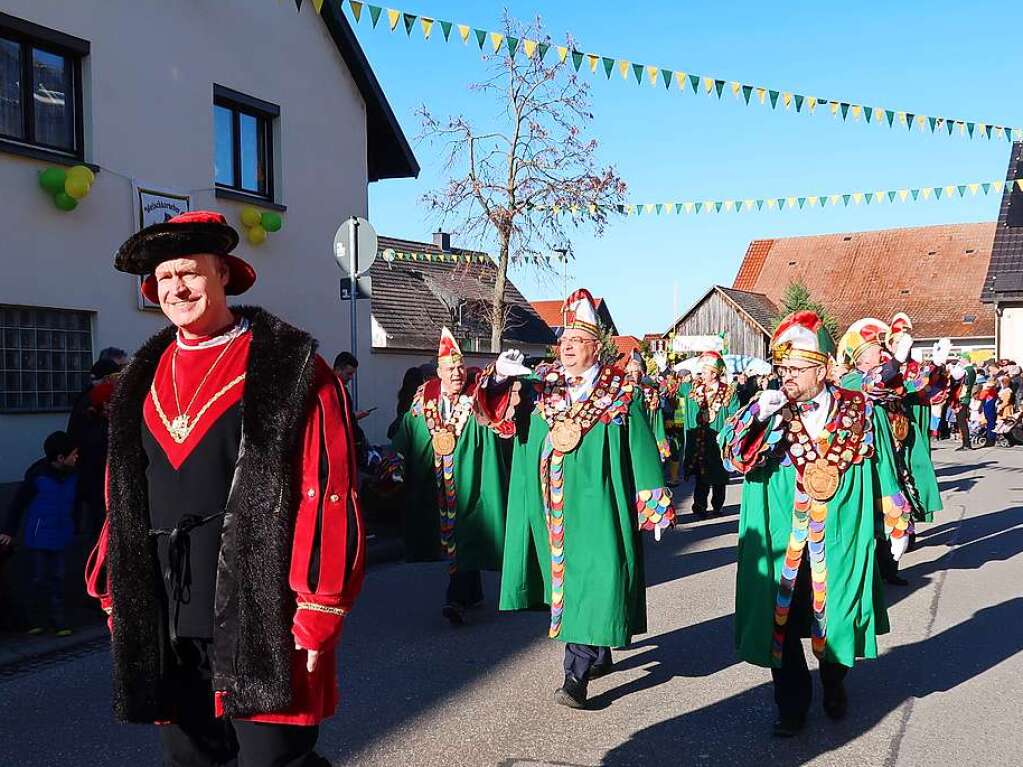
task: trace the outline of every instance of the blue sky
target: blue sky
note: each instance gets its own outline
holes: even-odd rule
[[[773,3],[599,2],[517,0],[513,3],[409,0],[398,9],[496,31],[504,8],[522,20],[540,14],[545,30],[558,41],[571,32],[580,50],[785,90],[921,113],[1023,127],[1023,50],[1008,31],[1023,22],[1023,11],[1006,2]],[[614,164],[629,185],[629,199],[642,202],[765,197],[900,188],[999,179],[1006,173],[1010,144],[889,129],[743,104],[726,91],[723,99],[624,83],[616,72],[608,83],[602,71],[590,76],[593,118],[587,132],[600,141],[600,162]],[[573,241],[578,260],[570,265],[571,281],[607,298],[621,332],[638,335],[667,328],[677,307],[682,312],[713,283],[729,285],[752,239],[893,227],[994,220],[1000,199],[995,195],[962,200],[721,215],[619,218],[600,240],[584,234]],[[426,42],[417,26],[410,42],[401,25],[391,34],[384,20],[373,30],[366,14],[355,30],[407,135],[413,141],[419,129],[413,110],[425,102],[439,117],[459,113],[485,122],[497,111],[466,88],[486,72],[474,41],[464,47],[455,33],[446,45],[438,27]],[[445,180],[436,150],[426,144],[413,144],[423,170],[418,180],[384,181],[370,186],[370,216],[379,233],[425,240],[435,227],[419,197]],[[534,272],[517,269],[512,278],[529,299],[560,297],[560,280],[538,279]]]

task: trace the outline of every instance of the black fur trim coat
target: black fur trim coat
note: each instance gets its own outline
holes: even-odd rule
[[[316,342],[306,333],[255,307],[238,307],[233,313],[249,319],[252,336],[242,408],[242,432],[239,455],[226,507],[216,585],[213,648],[214,689],[226,691],[224,714],[230,718],[288,709],[292,701],[291,669],[294,641],[290,630],[296,604],[288,580],[299,481],[293,462],[312,395]],[[167,631],[162,604],[163,586],[149,529],[145,455],[142,446],[143,406],[162,354],[175,339],[176,328],[170,327],[151,338],[137,353],[121,377],[111,403],[108,482],[109,568],[113,612],[114,710],[122,721],[149,723],[175,719]]]

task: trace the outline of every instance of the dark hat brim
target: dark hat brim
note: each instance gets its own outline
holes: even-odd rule
[[[133,235],[120,246],[115,255],[114,266],[119,271],[142,276],[151,274],[160,263],[169,260],[199,254],[211,254],[226,256],[238,245],[239,235],[234,228],[226,224],[207,222],[189,223],[164,223],[152,225]]]
[[[256,272],[247,262],[236,256],[228,254],[220,254],[229,268],[229,278],[224,290],[227,295],[239,295],[247,291],[254,283],[256,279]],[[159,304],[159,297],[156,277],[150,274],[143,280],[140,288],[143,296],[152,303]]]

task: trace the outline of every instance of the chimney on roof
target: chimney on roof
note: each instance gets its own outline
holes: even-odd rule
[[[449,252],[451,249],[451,234],[439,230],[433,234],[433,243],[436,247],[445,252]]]

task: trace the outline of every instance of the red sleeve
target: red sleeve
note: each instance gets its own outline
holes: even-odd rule
[[[112,628],[112,598],[110,593],[109,576],[107,569],[107,560],[109,536],[109,520],[105,519],[99,538],[90,555],[87,562],[85,576],[87,593],[92,597],[98,599],[100,606],[108,616],[108,627]]]
[[[352,607],[361,587],[364,571],[365,536],[357,492],[356,452],[346,390],[323,360],[316,357],[315,396],[304,429],[300,464],[301,494],[298,504],[289,581],[298,603],[292,631],[298,644],[307,649],[321,651],[330,649],[340,637],[344,617]]]
[[[497,382],[492,365],[479,374],[474,393],[473,412],[480,424],[489,428],[502,437],[507,438],[515,435],[516,431],[515,420],[518,407],[521,401],[522,382],[512,379]]]

